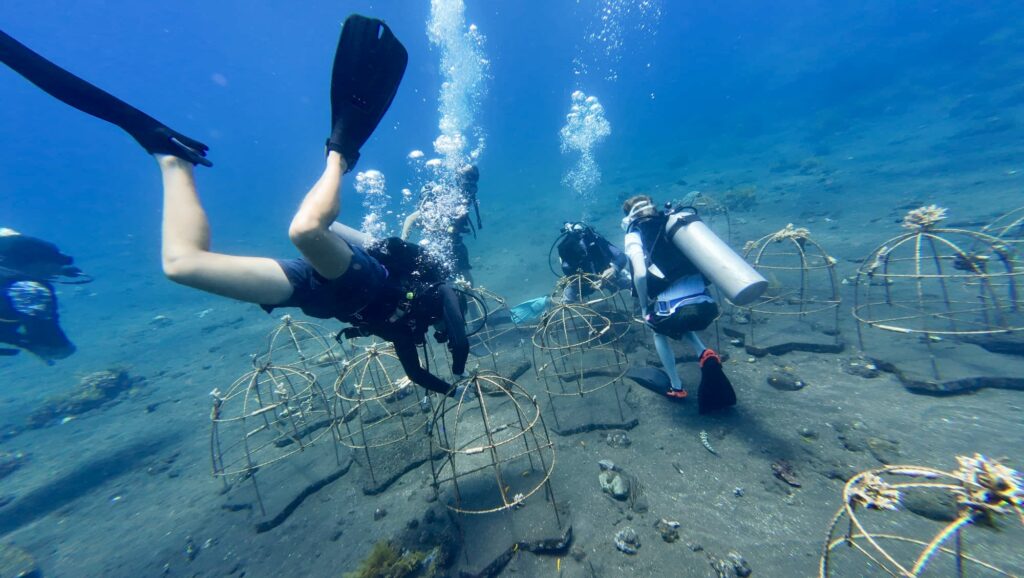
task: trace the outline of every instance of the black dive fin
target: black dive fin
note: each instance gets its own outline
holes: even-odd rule
[[[81,111],[122,128],[151,154],[166,154],[175,156],[192,163],[212,166],[211,162],[205,158],[208,148],[205,144],[185,136],[177,132],[114,96],[61,68],[30,49],[0,30],[0,60],[16,72],[52,96]]]
[[[371,135],[392,103],[407,66],[408,56],[406,49],[386,25],[380,20],[353,14],[346,19],[340,37],[333,66],[331,89],[332,119],[332,131],[326,147],[339,153],[345,158],[348,170],[352,169],[359,157],[359,150]]]
[[[629,368],[624,375],[635,382],[642,387],[662,395],[671,388],[671,382],[667,374],[661,369],[653,367],[645,367],[641,368]]]
[[[701,380],[698,391],[698,406],[700,415],[733,406],[737,403],[736,395],[731,383],[725,374],[720,361],[716,355],[704,357],[701,367]]]

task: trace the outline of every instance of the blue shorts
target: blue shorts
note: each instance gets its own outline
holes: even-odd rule
[[[344,321],[362,310],[376,298],[389,274],[383,265],[359,247],[352,246],[353,255],[349,268],[339,277],[329,280],[318,273],[309,262],[301,258],[277,260],[292,286],[292,295],[282,303],[260,306],[269,313],[279,307],[298,307],[308,316],[322,319],[335,318]]]

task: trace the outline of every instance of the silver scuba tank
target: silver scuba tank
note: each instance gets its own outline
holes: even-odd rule
[[[670,214],[666,224],[666,231],[675,245],[732,303],[742,306],[753,302],[764,293],[768,286],[768,281],[706,226],[694,211],[686,209]]]

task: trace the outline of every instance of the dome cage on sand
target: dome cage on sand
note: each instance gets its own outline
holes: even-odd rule
[[[688,207],[694,209],[705,223],[728,244],[732,242],[731,219],[728,207],[713,196],[699,191],[691,191],[679,201],[672,203],[676,207],[684,208]]]
[[[809,230],[788,224],[785,228],[746,244],[743,257],[769,281],[769,287],[759,299],[747,306],[733,306],[731,321],[724,332],[731,337],[742,339],[747,352],[752,355],[782,354],[792,351],[806,351],[818,353],[840,353],[844,347],[839,335],[838,322],[840,296],[835,267],[836,261],[811,236]]]
[[[514,324],[506,299],[482,286],[473,287],[466,284],[460,284],[459,288],[465,302],[465,319],[471,354],[477,357],[488,357],[493,370],[503,374],[510,365],[516,365],[527,359],[522,344],[529,335],[526,330]]]
[[[1024,246],[1024,207],[1019,207],[1000,216],[993,221],[982,228],[981,232],[996,238],[1012,247],[1019,252]]]
[[[274,518],[306,488],[302,481],[329,479],[338,477],[348,470],[347,460],[343,463],[335,435],[333,407],[313,373],[290,366],[278,367],[265,362],[236,380],[223,394],[219,389],[212,390],[211,429],[210,450],[214,476],[223,480],[233,502],[248,499],[257,503],[262,514]],[[257,478],[274,491],[270,497],[260,490]],[[241,487],[248,488],[252,495],[240,495]],[[247,478],[252,482],[241,486],[236,483]],[[319,451],[310,451],[315,446]]]
[[[334,384],[337,435],[342,444],[355,450],[355,457],[368,476],[363,485],[363,492],[370,494],[380,493],[405,473],[428,459],[426,427],[432,406],[432,396],[425,395],[426,391],[412,383],[406,375],[392,345],[379,342],[371,342],[346,362],[342,373]],[[424,355],[431,359],[435,356],[432,349],[425,347]],[[428,367],[436,364],[430,361]]]
[[[314,374],[323,385],[333,383],[341,373],[346,356],[339,341],[332,335],[317,324],[295,319],[289,315],[283,315],[277,327],[268,336],[267,349],[256,362],[257,365],[272,364],[277,367],[294,367]]]
[[[556,304],[584,306],[611,320],[611,328],[616,338],[622,337],[631,329],[632,307],[625,297],[629,293],[620,290],[602,276],[579,271],[573,274],[560,277],[557,282],[551,295],[551,302]]]
[[[896,373],[907,387],[929,393],[950,393],[987,386],[1024,387],[1024,358],[999,354],[1020,349],[1020,333],[1024,326],[1019,292],[1024,273],[1010,247],[995,237],[969,230],[937,227],[947,211],[932,204],[909,212],[903,222],[906,232],[882,244],[864,259],[857,273],[853,314],[857,321],[860,348],[882,368]]]
[[[994,460],[976,454],[972,457],[957,456],[958,469],[951,472],[920,466],[892,465],[855,474],[844,486],[842,506],[831,521],[819,565],[819,578],[846,576],[1020,576],[1024,571],[1024,562],[1019,553],[1024,534],[1024,492],[1020,473]]]
[[[556,433],[566,435],[597,429],[630,429],[638,422],[631,409],[623,403],[623,377],[629,366],[628,357],[622,349],[620,339],[626,332],[621,325],[587,305],[574,303],[564,303],[555,306],[544,315],[532,338],[535,375],[546,391],[555,421]]]
[[[536,398],[512,381],[487,371],[476,373],[459,383],[464,386],[459,396],[442,398],[433,414],[431,443],[432,451],[440,451],[441,457],[432,461],[433,486],[439,498],[446,506],[463,535],[465,557],[463,570],[487,568],[520,544],[566,545],[571,531],[556,501],[550,482],[555,463],[555,449]]]

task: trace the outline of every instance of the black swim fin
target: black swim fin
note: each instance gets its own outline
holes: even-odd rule
[[[729,380],[724,373],[720,358],[712,349],[706,349],[702,354],[700,359],[701,375],[701,380],[698,391],[698,405],[699,413],[703,414],[734,406],[737,402],[736,394]]]
[[[671,382],[669,377],[662,369],[653,367],[631,367],[625,372],[624,376],[634,381],[640,386],[659,394],[663,394],[671,388]]]
[[[359,157],[359,150],[371,135],[392,103],[407,66],[408,52],[383,21],[354,14],[346,19],[339,40],[333,66],[331,89],[332,119],[332,131],[327,143],[328,150],[336,151],[345,158],[348,172],[353,168]]]
[[[166,154],[178,157],[191,163],[213,166],[205,157],[208,149],[207,145],[185,136],[110,94],[63,69],[33,51],[0,30],[0,60],[16,72],[52,96],[79,110],[120,127],[136,140],[149,154]]]

